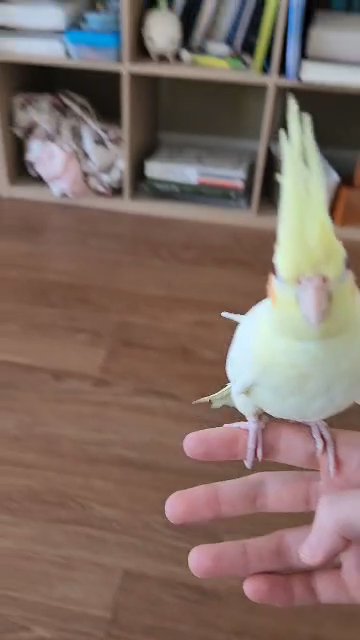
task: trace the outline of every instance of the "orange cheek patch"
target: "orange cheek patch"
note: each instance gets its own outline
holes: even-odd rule
[[[267,283],[267,297],[271,300],[272,304],[276,304],[276,295],[275,288],[273,280],[273,276],[274,275],[270,274]]]

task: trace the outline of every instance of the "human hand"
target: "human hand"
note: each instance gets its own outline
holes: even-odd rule
[[[360,603],[360,433],[336,430],[334,436],[338,457],[338,473],[334,479],[329,479],[325,456],[319,461],[315,455],[312,438],[306,428],[300,425],[272,422],[264,430],[264,447],[265,459],[311,470],[307,471],[286,471],[257,473],[237,479],[195,487],[172,495],[166,502],[166,515],[173,524],[202,522],[254,513],[316,511],[313,525],[282,530],[258,538],[205,545],[194,548],[189,555],[189,567],[198,578],[238,577],[244,580],[244,590],[247,597],[255,602],[278,606],[308,605],[318,603]],[[246,432],[222,427],[188,434],[184,442],[184,450],[189,457],[203,461],[243,460],[246,454]]]

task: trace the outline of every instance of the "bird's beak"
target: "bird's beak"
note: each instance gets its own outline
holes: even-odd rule
[[[322,276],[313,276],[311,277],[303,278],[298,285],[298,299],[301,311],[303,316],[310,325],[317,327],[326,319],[329,311],[331,299],[331,290],[329,280]]]

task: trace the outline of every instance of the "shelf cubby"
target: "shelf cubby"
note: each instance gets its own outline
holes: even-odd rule
[[[232,147],[249,149],[256,159],[262,119],[262,112],[265,88],[258,86],[239,87],[236,83],[225,84],[219,95],[217,82],[204,81],[198,84],[192,80],[136,75],[130,79],[131,100],[134,106],[130,115],[130,134],[129,143],[131,154],[129,162],[130,169],[130,197],[139,197],[138,185],[142,178],[144,160],[162,138],[172,138],[176,141],[180,134],[185,141],[198,136],[217,143],[225,142]],[[239,213],[244,212],[244,208],[236,207]],[[195,205],[188,203],[189,208]]]
[[[11,197],[47,200],[55,199],[46,185],[28,175],[23,159],[23,142],[18,140],[12,130],[12,99],[18,92],[32,92],[41,93],[61,91],[65,90],[77,93],[88,99],[101,118],[121,125],[121,75],[115,74],[110,76],[104,71],[57,66],[28,64],[3,61],[1,65],[0,88],[2,99],[1,117],[2,161],[4,169],[3,187],[5,194]],[[91,206],[108,207],[110,199],[95,195],[93,198],[87,198],[87,204]],[[112,209],[122,197],[120,193],[110,205]]]

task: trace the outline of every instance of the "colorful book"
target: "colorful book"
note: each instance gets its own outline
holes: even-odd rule
[[[226,42],[230,30],[237,11],[238,10],[239,0],[220,0],[214,22],[209,37],[211,39],[218,42]]]
[[[230,147],[224,144],[178,143],[165,142],[158,147],[154,154],[145,160],[144,169],[146,179],[161,180],[192,185],[202,185],[232,189],[243,188],[244,183],[247,179],[254,156],[252,152],[242,149]]]
[[[245,5],[246,5],[246,0],[240,0],[238,6],[237,11],[228,34],[227,40],[226,41],[229,46],[232,46],[235,39],[236,34],[242,17]]]
[[[203,0],[196,22],[194,26],[190,40],[190,49],[195,50],[200,49],[208,33],[216,15],[218,0]]]
[[[231,11],[229,14],[229,19],[227,27],[225,36],[223,40],[224,42],[228,43],[232,33],[233,33],[234,27],[237,24],[239,13],[241,14],[243,10],[247,0],[235,0]]]
[[[306,4],[306,0],[289,0],[288,23],[286,49],[285,71],[287,79],[296,80],[298,77],[301,61],[302,53],[303,32]]]
[[[256,0],[256,5],[247,31],[245,37],[242,48],[242,53],[246,55],[248,59],[252,62],[256,46],[259,31],[264,9],[265,0]]]
[[[233,49],[236,53],[241,54],[244,42],[252,20],[256,7],[256,0],[246,0],[243,6],[243,10],[241,16],[232,44]]]
[[[208,185],[204,184],[194,185],[164,180],[159,180],[148,178],[144,182],[155,190],[166,192],[173,192],[199,194],[206,196],[219,197],[223,197],[231,199],[236,199],[245,194],[247,186],[245,182],[240,186],[230,187],[219,185]]]
[[[279,7],[280,0],[266,0],[258,37],[252,67],[254,71],[261,72],[263,69],[271,42],[271,40],[275,25]]]
[[[163,181],[158,181],[150,179],[146,179],[142,184],[140,188],[146,195],[156,198],[174,200],[184,202],[210,205],[211,206],[228,207],[247,208],[249,205],[249,197],[248,190],[244,191],[237,191],[233,190],[201,187],[196,187],[189,185]]]

